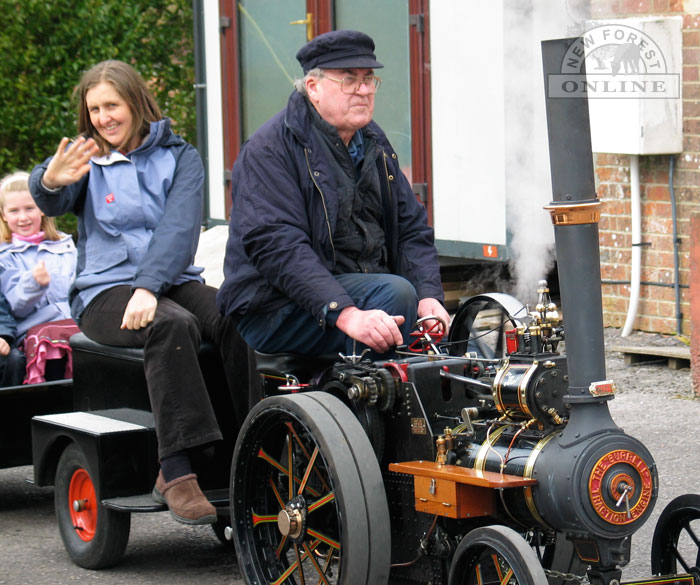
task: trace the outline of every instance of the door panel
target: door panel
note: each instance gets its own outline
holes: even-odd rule
[[[377,94],[374,119],[386,133],[399,158],[402,169],[411,182],[412,178],[411,165],[411,129],[409,43],[409,13],[407,0],[335,0],[335,29],[356,29],[368,34],[375,40],[377,60],[385,66],[375,72],[382,78],[382,84]]]
[[[242,139],[246,140],[268,119],[284,107],[293,89],[293,81],[303,73],[295,57],[297,51],[306,41],[306,25],[291,25],[291,21],[303,20],[306,16],[306,0],[239,0],[238,13],[240,37],[241,125]]]
[[[307,11],[311,9],[315,34],[335,20],[335,29],[350,28],[365,32],[375,39],[377,59],[386,66],[376,72],[383,80],[377,96],[374,117],[386,133],[397,153],[403,170],[410,182],[412,177],[411,115],[409,47],[409,12],[407,0],[337,0],[332,4],[318,1],[310,3],[305,0],[242,0],[238,3],[240,88],[240,129],[243,142],[268,119],[284,107],[291,92],[293,80],[303,74],[294,55],[306,41],[306,26],[289,24],[306,18]]]

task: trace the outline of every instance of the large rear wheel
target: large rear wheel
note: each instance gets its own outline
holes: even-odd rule
[[[240,568],[248,583],[297,585],[304,583],[324,583],[332,585],[381,585],[387,583],[389,571],[390,532],[388,508],[381,473],[372,446],[359,423],[348,408],[337,398],[321,392],[271,397],[258,403],[249,414],[238,437],[232,466],[231,503],[233,533]]]
[[[71,444],[62,453],[58,463],[55,481],[54,505],[60,534],[65,548],[72,560],[79,566],[89,569],[102,569],[116,564],[121,558],[127,546],[130,529],[130,514],[108,509],[101,504],[93,480],[93,476],[83,451],[76,444]]]

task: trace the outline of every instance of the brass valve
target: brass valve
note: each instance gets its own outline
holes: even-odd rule
[[[446,438],[443,434],[436,439],[437,454],[436,461],[439,466],[445,465],[447,460],[447,444]]]

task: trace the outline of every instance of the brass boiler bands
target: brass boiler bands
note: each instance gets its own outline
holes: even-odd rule
[[[528,387],[537,368],[537,361],[526,363],[515,363],[507,362],[499,371],[493,383],[493,394],[496,407],[500,413],[505,415],[512,420],[529,420],[536,416],[536,410],[528,405]]]
[[[469,468],[529,478],[537,478],[535,474],[535,465],[538,457],[545,447],[560,431],[554,431],[547,434],[536,431],[526,431],[518,423],[491,427],[483,443],[473,443],[470,447],[467,455],[460,463]],[[527,486],[522,488],[515,488],[499,491],[500,502],[505,512],[513,519],[528,526],[535,524],[550,528],[537,510],[533,497],[533,490],[538,487]]]

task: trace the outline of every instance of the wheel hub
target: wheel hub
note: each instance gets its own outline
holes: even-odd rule
[[[301,533],[302,527],[302,523],[301,512],[297,510],[288,511],[287,509],[284,509],[279,512],[277,521],[279,530],[284,536],[288,536],[294,539],[298,538]]]
[[[292,500],[279,512],[277,520],[278,529],[282,535],[290,538],[295,541],[302,538],[305,526],[306,510],[306,504],[303,496],[297,496]]]
[[[88,500],[84,498],[85,499],[75,500],[73,502],[73,510],[76,512],[80,512],[86,509],[88,502]]]

